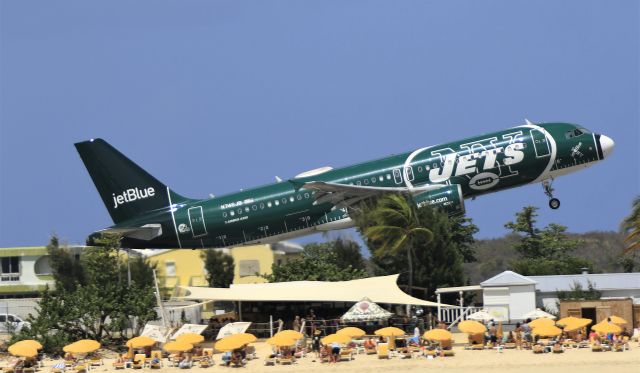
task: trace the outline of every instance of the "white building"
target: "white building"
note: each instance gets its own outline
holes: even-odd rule
[[[465,319],[467,315],[484,308],[493,316],[495,320],[510,323],[515,323],[523,320],[523,315],[538,308],[547,310],[553,313],[559,313],[557,292],[562,291],[572,291],[579,283],[585,291],[591,286],[602,294],[600,299],[631,299],[634,308],[640,308],[640,273],[622,273],[590,274],[585,272],[581,274],[570,275],[525,276],[511,271],[505,271],[477,285],[437,289],[436,293],[439,300],[442,293],[459,293],[459,299],[461,303],[463,292],[471,291],[481,293],[483,306],[468,307],[463,304],[453,309],[438,309],[438,318],[454,324]]]
[[[505,271],[481,283],[484,307],[493,315],[497,321],[521,320],[524,314],[534,309],[536,304],[535,293],[536,281],[511,271]]]
[[[640,304],[640,273],[615,273],[593,274],[583,272],[582,274],[568,275],[530,276],[527,277],[536,282],[536,306],[540,308],[558,312],[557,306],[558,302],[557,291],[569,291],[579,283],[583,290],[587,290],[591,283],[593,288],[601,293],[601,299],[632,298],[633,304]]]

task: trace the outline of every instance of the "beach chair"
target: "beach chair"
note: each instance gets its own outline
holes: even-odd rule
[[[537,344],[535,345],[533,345],[532,350],[534,354],[540,354],[544,353],[544,346]]]
[[[603,352],[604,350],[602,346],[603,345],[597,344],[592,344],[591,347],[592,352]]]
[[[257,358],[255,346],[247,346],[246,349],[246,359],[249,360],[255,359]]]
[[[276,355],[274,354],[272,354],[265,358],[265,366],[274,366],[276,363]]]
[[[123,361],[121,362],[113,362],[113,365],[114,369],[125,369],[125,362]],[[51,372],[54,373],[61,373],[59,372]]]
[[[162,359],[162,351],[158,350],[152,350],[150,356],[149,363],[149,367],[152,369],[159,369],[163,366]],[[153,362],[155,358],[157,358],[157,362]]]
[[[345,360],[349,361],[353,360],[354,353],[353,349],[349,348],[343,348],[340,350],[340,354],[338,360],[340,361]]]
[[[73,369],[76,373],[85,373],[87,370],[87,366],[84,364],[78,364],[74,366]]]
[[[505,343],[504,346],[505,349],[516,349],[517,346],[516,343]]]
[[[144,354],[137,354],[134,356],[134,360],[132,366],[133,369],[141,369],[145,367],[146,363],[146,355]]]
[[[211,361],[209,357],[203,355],[201,359],[200,359],[198,363],[201,368],[207,368],[211,366],[212,365]]]
[[[91,357],[90,361],[90,365],[93,366],[100,366],[104,364],[102,359],[98,356],[95,356],[95,355]]]
[[[379,359],[389,359],[389,348],[388,344],[384,343],[379,343],[377,346],[377,355]]]
[[[552,352],[555,353],[564,353],[564,349],[562,345],[554,345],[552,349]]]
[[[368,346],[366,347],[365,348],[365,354],[370,355],[376,354],[376,348],[372,346]]]
[[[33,367],[26,367],[24,368],[23,368],[22,372],[25,373],[35,373],[35,368]]]
[[[3,373],[14,373],[14,368],[12,367],[3,367],[2,370]]]
[[[293,364],[294,360],[293,356],[290,356],[286,357],[281,357],[276,359],[277,363],[278,363],[281,365],[289,365]]]

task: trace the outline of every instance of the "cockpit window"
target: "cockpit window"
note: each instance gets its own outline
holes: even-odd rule
[[[568,139],[580,136],[581,135],[588,133],[588,132],[586,129],[582,128],[576,128],[565,133],[565,137]]]

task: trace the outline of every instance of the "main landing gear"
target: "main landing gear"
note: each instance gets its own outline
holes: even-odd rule
[[[554,210],[559,208],[560,206],[560,200],[558,199],[553,197],[553,191],[552,185],[553,179],[547,179],[542,182],[542,183],[545,194],[549,197],[549,207]]]

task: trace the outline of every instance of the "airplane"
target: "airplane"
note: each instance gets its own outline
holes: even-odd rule
[[[115,233],[121,235],[123,248],[213,248],[270,243],[318,232],[353,227],[349,212],[359,201],[389,193],[410,194],[419,208],[427,205],[444,210],[450,215],[464,214],[464,200],[486,194],[531,183],[541,183],[552,209],[557,209],[561,202],[553,196],[552,181],[556,178],[588,167],[608,157],[616,144],[610,137],[591,132],[579,125],[564,123],[534,124],[527,120],[525,125],[462,140],[418,149],[413,151],[342,168],[323,167],[304,172],[288,180],[279,179],[274,183],[218,197],[195,199],[183,197],[155,178],[102,139],[80,142],[75,145],[115,225],[93,233]]]

